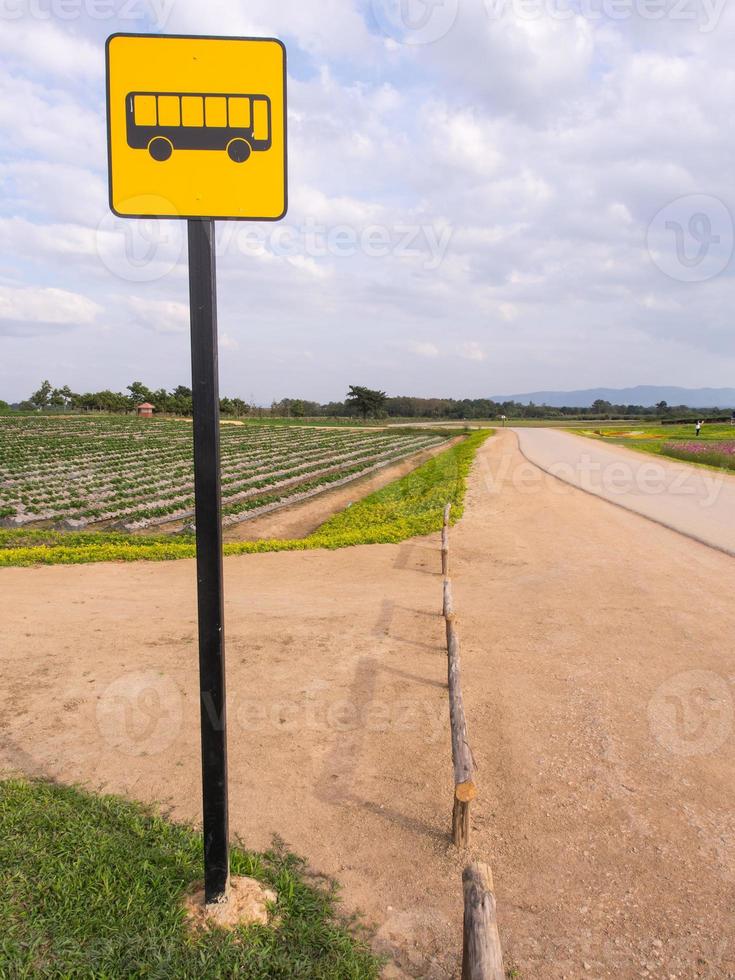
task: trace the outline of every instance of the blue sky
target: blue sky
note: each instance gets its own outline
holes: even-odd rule
[[[263,403],[289,395],[325,400],[341,398],[348,384],[368,384],[396,394],[479,396],[518,391],[648,383],[730,387],[735,377],[731,319],[735,136],[732,120],[734,13],[720,0],[426,0],[252,0],[246,3],[165,0],[0,0],[0,255],[0,398],[25,398],[43,378],[81,390],[124,387],[134,379],[170,388],[189,379],[185,223],[124,221],[108,213],[104,85],[104,38],[115,31],[283,37],[289,51],[290,211],[280,226],[219,223],[218,228],[221,390]]]

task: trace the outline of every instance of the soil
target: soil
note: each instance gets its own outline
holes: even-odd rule
[[[226,583],[231,829],[250,847],[265,848],[277,833],[319,873],[338,878],[347,910],[361,910],[375,930],[375,947],[393,957],[385,976],[457,977],[461,952],[462,868],[473,857],[492,864],[507,967],[520,978],[735,978],[735,748],[732,689],[735,672],[732,558],[549,477],[521,458],[513,432],[504,432],[484,445],[471,474],[465,517],[451,532],[455,606],[460,619],[464,695],[470,738],[479,767],[471,848],[461,855],[450,843],[452,785],[438,535],[390,545],[226,558]],[[3,623],[0,758],[3,772],[20,771],[158,803],[175,818],[197,821],[200,811],[195,581],[193,561],[2,569]]]
[[[205,897],[204,882],[197,882],[190,893],[185,896],[183,903],[188,926],[194,932],[213,926],[228,929],[255,924],[267,925],[269,918],[269,906],[277,901],[277,893],[263,885],[255,879],[245,876],[234,876],[230,878],[226,902],[206,904]]]

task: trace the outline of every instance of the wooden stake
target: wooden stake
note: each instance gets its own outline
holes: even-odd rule
[[[453,616],[453,604],[452,583],[450,579],[445,578],[443,584],[443,614],[445,617],[449,617]]]
[[[468,846],[470,838],[470,802],[461,800],[457,798],[456,793],[459,788],[455,786],[455,797],[453,806],[452,823],[452,834],[454,844],[458,847],[463,848]]]
[[[464,912],[462,980],[504,980],[505,975],[496,916],[496,903],[491,869],[487,864],[479,862],[470,865],[463,871]]]
[[[442,573],[446,578],[449,574],[449,541],[448,528],[446,525],[442,530],[441,546],[442,562]]]
[[[449,527],[451,508],[451,503],[446,503],[443,514],[443,527]]]
[[[476,787],[474,782],[475,762],[468,740],[467,727],[462,698],[459,652],[459,641],[454,614],[446,618],[447,645],[448,651],[448,677],[452,752],[455,788],[453,810],[453,841],[459,847],[467,846],[470,839],[470,817],[469,808],[471,800],[476,796]]]

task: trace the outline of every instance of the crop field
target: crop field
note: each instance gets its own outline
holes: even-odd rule
[[[652,426],[630,429],[602,428],[582,431],[581,434],[648,453],[722,469],[735,470],[735,427],[728,424],[705,424],[698,438],[695,433],[694,423],[684,425]]]
[[[53,527],[61,530],[112,529],[127,531],[154,530],[192,521],[194,514],[192,433],[190,422],[104,417],[24,417],[0,419],[0,522],[4,528]],[[227,527],[350,481],[417,452],[441,444],[445,437],[435,432],[341,430],[227,425],[221,426],[223,522]]]

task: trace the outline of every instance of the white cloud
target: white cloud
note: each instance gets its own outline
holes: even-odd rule
[[[83,103],[74,88],[64,89],[63,79],[43,80],[34,73],[28,78],[5,69],[0,71],[0,130],[3,134],[3,154],[20,154],[35,161],[44,161],[49,164],[67,163],[78,167],[80,163],[101,171],[106,165],[106,128],[104,118],[104,104],[101,87],[96,111]],[[76,203],[81,212],[87,208],[87,199],[83,195]]]
[[[93,323],[102,309],[100,305],[85,296],[62,289],[26,286],[22,287],[6,285],[0,285],[0,331],[5,332],[23,332],[25,328],[34,333],[39,332],[39,328],[53,328],[86,325]]]
[[[177,0],[164,27],[171,31],[281,35],[286,36],[290,62],[290,213],[282,226],[218,225],[219,315],[223,338],[230,391],[267,402],[276,393],[328,399],[342,394],[347,380],[416,393],[487,394],[492,391],[653,382],[728,384],[735,365],[730,336],[733,265],[711,281],[693,284],[665,276],[645,247],[648,222],[671,200],[688,194],[713,195],[735,215],[729,170],[735,147],[729,94],[735,81],[731,55],[735,10],[724,9],[717,30],[706,33],[691,23],[596,20],[591,17],[487,17],[484,0],[463,3],[454,29],[431,45],[409,46],[379,36],[366,3],[253,0],[244,5]],[[43,292],[56,287],[105,311],[87,324],[85,347],[68,360],[68,381],[85,372],[114,387],[146,364],[152,384],[184,382],[188,368],[185,224],[124,222],[107,214],[102,38],[108,31],[145,29],[147,24],[83,19],[13,22],[0,40],[0,189],[0,245],[5,261],[5,288]],[[9,354],[2,370],[8,396],[19,396],[61,360],[55,341],[24,339],[39,320],[4,320]],[[394,244],[401,226],[450,233],[448,248],[429,269],[425,234],[415,255],[400,255]],[[351,254],[316,254],[304,230],[315,227],[352,229],[359,243]],[[372,226],[385,229],[394,245],[381,258],[367,254],[360,237]],[[277,226],[296,231],[296,252],[279,251],[269,238]],[[261,250],[242,248],[244,232],[265,236]],[[303,374],[304,336],[319,368]],[[663,238],[656,249],[675,248]]]
[[[144,299],[137,297],[133,297],[128,300],[128,305],[137,322],[146,328],[160,334],[183,333],[189,328],[190,318],[188,304],[167,300]]]
[[[402,345],[404,349],[421,357],[433,359],[438,357],[440,353],[438,346],[434,343],[422,341],[408,341]]]
[[[289,257],[287,261],[292,267],[313,277],[321,280],[330,278],[334,273],[333,268],[320,264],[312,258],[300,254]]]
[[[356,6],[343,0],[320,0],[318,8],[299,0],[280,0],[276,5],[270,0],[251,0],[245,5],[234,5],[226,0],[210,0],[206,5],[190,0],[176,0],[165,26],[168,33],[208,34],[238,36],[278,36],[297,39],[300,48],[317,59],[329,58],[341,61],[361,56],[370,51],[379,52],[380,41],[370,34]]]
[[[486,360],[487,355],[478,342],[473,341],[462,344],[459,352],[461,357],[468,360],[479,362]]]
[[[28,69],[41,76],[54,75],[76,80],[81,78],[90,79],[98,83],[104,79],[104,56],[99,47],[86,38],[74,34],[48,19],[16,19],[8,14],[18,7],[11,3],[7,5],[8,13],[2,17],[3,29],[0,33],[0,51],[5,65]],[[45,8],[50,12],[54,5],[48,4]],[[37,4],[40,13],[45,5]]]

